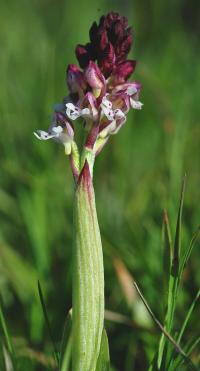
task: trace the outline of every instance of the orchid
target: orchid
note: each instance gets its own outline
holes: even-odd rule
[[[67,120],[65,116],[61,113],[55,113],[51,124],[48,130],[48,132],[42,130],[38,130],[33,134],[40,140],[44,140],[53,139],[58,142],[63,144],[65,148],[65,152],[68,156],[71,152],[71,144],[73,140],[74,135],[74,131],[72,126]]]
[[[63,144],[65,148],[65,153],[69,155],[71,167],[75,182],[74,217],[73,273],[72,344],[72,371],[84,371],[107,370],[100,367],[102,357],[109,352],[102,351],[102,347],[105,342],[104,319],[104,273],[101,238],[98,224],[92,178],[95,159],[108,141],[111,135],[116,134],[126,122],[128,113],[131,108],[139,110],[143,107],[139,99],[141,83],[127,81],[136,68],[136,61],[127,59],[132,43],[132,30],[128,25],[127,19],[114,12],[109,12],[106,16],[102,16],[98,26],[95,21],[89,31],[90,42],[85,45],[78,45],[75,50],[80,67],[71,64],[67,67],[66,80],[69,93],[64,99],[62,104],[56,105],[54,116],[48,131],[38,130],[33,134],[40,140],[52,139]],[[76,144],[76,125],[82,125],[85,132],[82,149]],[[79,119],[79,123],[72,123]]]
[[[65,97],[61,112],[57,112],[55,116],[62,115],[65,122],[64,126],[60,126],[59,119],[54,117],[54,121],[51,125],[47,133],[43,131],[38,131],[34,134],[41,140],[53,139],[64,144],[66,153],[71,154],[71,145],[74,141],[74,131],[72,122],[78,119],[82,119],[84,123],[84,128],[87,132],[86,146],[92,135],[94,156],[100,153],[98,144],[99,138],[104,139],[101,146],[101,150],[107,142],[110,136],[117,133],[127,120],[127,115],[130,109],[141,109],[143,104],[139,100],[139,95],[141,88],[141,84],[137,82],[133,82],[127,81],[136,68],[136,61],[126,59],[132,45],[132,30],[128,26],[127,19],[112,11],[105,16],[101,17],[99,26],[95,21],[90,29],[90,42],[85,45],[78,45],[76,48],[76,55],[81,68],[73,64],[68,65],[66,75],[66,80],[69,91],[69,95]]]

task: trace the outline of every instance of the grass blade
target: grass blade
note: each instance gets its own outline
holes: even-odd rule
[[[10,354],[14,356],[14,351],[12,343],[7,326],[5,318],[3,312],[1,304],[0,305],[0,322],[3,332],[5,338],[6,346]]]
[[[165,336],[173,346],[173,347],[175,350],[190,367],[191,370],[197,371],[196,368],[188,357],[186,353],[185,352],[175,340],[166,330],[158,320],[152,311],[145,299],[135,281],[134,284],[134,285],[140,297],[149,313],[155,323],[160,330]],[[153,371],[153,368],[150,368],[150,370],[152,369]],[[163,368],[163,370],[165,369],[167,368]],[[169,368],[166,369],[169,370]]]
[[[194,246],[198,239],[200,235],[200,226],[194,234],[191,240],[189,245],[184,254],[182,259],[180,269],[180,274],[179,272],[180,278],[181,278],[183,271],[185,267],[192,252]]]
[[[169,228],[169,224],[167,214],[165,214],[164,222],[165,244],[167,244],[166,249],[168,246],[170,257],[170,265],[168,281],[168,293],[166,309],[165,326],[164,326],[167,332],[171,332],[173,324],[174,314],[177,296],[179,281],[180,254],[181,248],[181,229],[182,215],[185,187],[186,175],[183,180],[179,205],[176,228],[175,238],[173,250],[172,248],[171,237]],[[158,369],[162,369],[166,362],[167,352],[167,348],[165,348],[166,344],[166,338],[163,331],[160,341],[159,345],[157,365],[158,365]]]
[[[169,281],[168,300],[168,307],[166,319],[166,329],[170,332],[172,328],[177,295],[179,280],[180,255],[181,247],[181,228],[182,218],[183,202],[184,198],[185,186],[186,177],[184,177],[182,185],[180,201],[179,206],[176,229],[174,247],[173,251],[173,255],[171,269]]]
[[[174,247],[173,255],[172,268],[172,272],[171,272],[176,278],[179,272],[180,259],[181,243],[181,231],[182,215],[183,205],[185,189],[186,177],[186,175],[185,174],[182,185],[180,201],[179,205],[179,209],[178,213],[176,229]]]
[[[70,335],[65,351],[62,358],[62,362],[61,362],[59,370],[62,371],[67,371],[71,369],[70,367],[72,356],[72,336]]]
[[[2,350],[3,348],[3,354],[5,365],[5,371],[14,371],[13,363],[11,358],[10,354],[4,345],[3,344]]]
[[[169,280],[171,267],[172,265],[173,251],[171,235],[169,223],[168,215],[166,210],[164,210],[163,215],[162,239],[163,251],[163,261],[164,281],[164,285],[163,289],[164,293],[167,293],[165,297],[164,298],[164,303],[165,313],[167,313],[168,309],[168,294],[169,296],[168,290]],[[157,360],[158,370],[160,367],[163,356],[164,349],[166,340],[165,335],[162,333],[159,344],[157,356]]]
[[[200,342],[200,335],[197,339],[191,342],[186,346],[187,348],[187,352],[189,356],[195,348]]]
[[[190,341],[187,344],[184,348],[184,351],[187,353],[188,357],[190,356],[192,352],[195,348],[200,342],[200,335],[197,339]],[[182,359],[178,357],[176,361],[174,363],[172,370],[173,371],[177,370],[178,371],[180,370],[180,365],[181,367],[183,363],[183,359]],[[194,370],[199,371],[199,369],[197,369],[192,363]],[[191,365],[190,366],[191,368]]]
[[[200,289],[199,289],[189,309],[183,324],[180,331],[179,335],[177,339],[178,342],[180,342],[182,338],[183,334],[188,323],[191,316],[193,310],[196,304],[200,297]]]
[[[67,371],[69,369],[72,355],[72,338],[71,334],[72,326],[72,310],[70,310],[65,321],[62,339],[61,341],[60,354],[59,366],[59,370],[63,371]]]
[[[38,291],[41,304],[45,321],[49,335],[49,337],[51,341],[53,347],[55,360],[56,360],[57,366],[59,365],[59,359],[58,354],[53,337],[53,335],[51,329],[49,320],[45,303],[43,295],[41,286],[39,280],[38,281]]]
[[[176,351],[177,352],[181,354],[182,356],[187,358],[186,354],[180,346],[173,338],[165,329],[156,317],[149,306],[146,300],[142,294],[136,282],[134,282],[134,285],[140,297],[149,313],[155,323],[160,330],[166,337],[171,343]]]
[[[170,230],[168,214],[166,210],[164,210],[163,215],[163,219],[162,236],[163,256],[163,265],[165,276],[165,280],[168,282],[170,271],[171,266],[172,262],[173,251],[172,244],[171,232]]]
[[[187,314],[177,339],[177,342],[180,342],[182,338],[183,334],[191,316],[193,310],[196,304],[199,299],[200,295],[200,288],[190,307]],[[200,341],[200,337],[196,339],[198,340],[192,341],[192,342],[187,344],[185,348],[185,352],[189,355],[198,343]],[[176,360],[175,362],[175,368],[172,369],[175,370],[176,370],[178,366],[182,363],[182,359],[178,359],[178,363]]]
[[[100,351],[97,363],[96,370],[97,371],[109,371],[110,369],[110,362],[109,349],[107,336],[106,331],[107,330],[103,329],[101,342]]]

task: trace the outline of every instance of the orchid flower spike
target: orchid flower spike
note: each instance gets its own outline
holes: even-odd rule
[[[45,140],[52,139],[63,144],[65,148],[65,153],[73,157],[72,148],[78,148],[74,139],[76,132],[77,122],[73,129],[72,122],[78,120],[84,124],[83,127],[87,132],[86,139],[82,149],[83,158],[79,167],[80,171],[85,159],[87,158],[91,170],[93,166],[95,156],[101,151],[111,135],[116,134],[125,123],[127,119],[127,115],[130,109],[141,110],[143,105],[139,99],[141,88],[141,84],[135,81],[131,82],[129,79],[136,67],[136,61],[128,58],[128,54],[131,48],[133,37],[132,29],[128,25],[127,19],[114,12],[110,12],[106,16],[102,16],[99,23],[94,22],[89,30],[90,42],[85,45],[78,44],[75,50],[80,67],[70,63],[67,68],[66,81],[69,92],[68,96],[64,98],[64,103],[56,106],[61,108],[55,114],[52,123],[47,131],[39,130],[35,132],[35,136],[41,140]],[[88,155],[88,151],[93,151],[93,154]],[[90,161],[87,157],[90,156]]]

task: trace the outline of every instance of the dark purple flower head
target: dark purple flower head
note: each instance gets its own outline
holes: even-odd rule
[[[80,65],[82,68],[86,68],[88,65],[90,60],[97,61],[97,63],[100,68],[103,75],[107,78],[113,73],[114,73],[118,65],[126,61],[129,52],[131,48],[132,42],[132,29],[128,27],[128,22],[125,17],[121,17],[118,13],[110,12],[106,16],[102,16],[98,26],[96,22],[94,22],[90,29],[89,36],[90,34],[90,42],[85,45],[78,45],[76,48],[76,55]]]
[[[128,59],[128,54],[130,50],[132,42],[132,32],[125,17],[121,17],[118,13],[110,12],[106,16],[102,16],[98,25],[95,21],[89,30],[90,42],[85,45],[78,45],[76,48],[76,55],[81,68],[73,64],[69,64],[67,68],[66,78],[69,94],[60,105],[56,108],[52,124],[47,132],[40,130],[35,133],[36,137],[42,140],[53,139],[64,144],[66,154],[70,154],[74,177],[77,177],[79,170],[79,159],[78,148],[76,142],[76,126],[73,127],[72,122],[78,119],[84,123],[84,127],[87,133],[85,144],[86,151],[84,153],[89,155],[88,161],[93,160],[98,153],[99,154],[111,135],[116,134],[125,123],[130,109],[140,110],[143,105],[139,99],[141,84],[134,81],[127,81],[136,68],[136,61]]]

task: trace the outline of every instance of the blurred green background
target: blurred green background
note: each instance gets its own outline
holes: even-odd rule
[[[66,315],[71,306],[71,259],[73,182],[67,159],[64,155],[63,147],[52,142],[42,143],[33,136],[33,131],[39,128],[47,129],[51,118],[53,104],[60,101],[66,94],[65,71],[68,63],[76,63],[74,52],[75,44],[87,42],[89,26],[103,14],[114,9],[127,17],[134,30],[135,39],[131,54],[138,62],[134,78],[142,83],[141,101],[145,104],[142,111],[130,113],[127,123],[117,136],[113,136],[96,162],[95,177],[96,199],[104,250],[106,291],[106,309],[127,316],[118,318],[113,313],[107,312],[106,326],[109,339],[113,369],[121,371],[145,370],[156,351],[160,335],[148,318],[133,288],[132,277],[136,280],[157,317],[163,322],[163,272],[161,244],[162,211],[165,207],[169,213],[171,226],[174,233],[182,176],[187,173],[187,185],[184,206],[183,247],[187,242],[200,223],[200,55],[199,47],[200,27],[200,1],[173,0],[148,2],[144,0],[105,1],[8,0],[1,0],[0,13],[1,32],[0,37],[1,54],[0,61],[1,86],[0,93],[0,254],[0,292],[10,331],[22,356],[32,357],[32,365],[28,370],[43,370],[52,349],[45,326],[37,291],[37,278],[42,283],[55,341],[59,344]],[[197,245],[185,273],[182,292],[177,309],[176,324],[177,330],[200,284],[200,251]],[[196,308],[184,339],[199,335],[200,325]],[[200,353],[197,349],[194,357],[199,357]],[[127,317],[133,321],[131,326]]]

